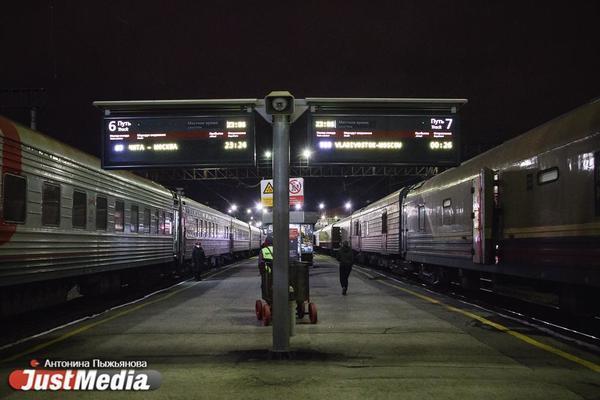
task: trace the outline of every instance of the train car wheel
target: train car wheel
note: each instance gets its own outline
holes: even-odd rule
[[[271,309],[269,305],[270,304],[264,303],[263,305],[262,314],[262,318],[263,326],[267,326],[270,324],[271,320]]]
[[[261,300],[256,300],[255,307],[255,311],[257,319],[257,320],[261,320],[262,318],[262,313],[263,305]]]
[[[317,316],[317,308],[315,304],[311,302],[308,306],[309,312],[309,316],[311,324],[316,324],[318,319]]]

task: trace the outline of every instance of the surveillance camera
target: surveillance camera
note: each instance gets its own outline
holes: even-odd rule
[[[267,95],[265,99],[266,110],[267,114],[276,115],[289,115],[293,114],[294,110],[294,98],[289,92],[285,91],[274,91]]]
[[[288,100],[286,98],[280,97],[272,100],[272,105],[273,109],[280,112],[284,110],[288,104]]]

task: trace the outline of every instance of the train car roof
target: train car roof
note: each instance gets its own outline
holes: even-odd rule
[[[399,198],[400,194],[403,188],[389,194],[382,198],[377,200],[358,210],[353,213],[352,212],[352,216],[360,216],[367,212],[370,212],[373,208],[377,208],[395,198]]]
[[[108,174],[130,183],[134,183],[152,191],[172,194],[172,192],[163,186],[157,183],[127,171],[107,170],[102,170],[100,159],[59,141],[38,131],[33,130],[9,119],[1,116],[15,127],[19,135],[22,144],[44,153],[50,154],[77,165],[93,170]]]
[[[226,219],[230,219],[233,218],[229,215],[221,212],[212,208],[193,199],[185,196],[183,196],[182,201],[184,205],[189,205],[204,211]]]
[[[183,204],[190,205],[202,210],[213,214],[228,220],[230,220],[237,225],[240,225],[245,227],[252,226],[247,222],[234,218],[228,214],[219,211],[188,197],[183,196],[182,199]]]

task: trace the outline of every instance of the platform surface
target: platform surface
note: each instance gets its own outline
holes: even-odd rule
[[[292,360],[272,360],[269,354],[272,336],[271,327],[261,327],[254,314],[254,304],[260,292],[260,281],[255,258],[226,267],[200,282],[190,281],[146,300],[43,336],[0,352],[2,381],[0,396],[12,399],[39,398],[242,399],[515,399],[600,399],[600,372],[592,370],[600,364],[600,358],[591,352],[557,340],[531,328],[425,290],[389,280],[365,269],[355,267],[351,275],[348,296],[341,296],[337,265],[332,258],[317,255],[315,268],[310,269],[311,296],[318,308],[319,324],[311,325],[306,318],[296,325],[296,336],[291,338]],[[162,386],[154,391],[138,393],[126,392],[101,393],[95,392],[14,392],[6,386],[9,371],[25,367],[32,358],[62,360],[104,359],[109,360],[147,360],[150,368],[162,373]]]

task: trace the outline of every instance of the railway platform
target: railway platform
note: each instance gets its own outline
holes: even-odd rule
[[[311,296],[318,305],[319,323],[313,326],[306,317],[297,323],[290,359],[274,360],[270,355],[272,328],[262,326],[255,316],[254,303],[260,296],[260,282],[255,259],[240,262],[210,273],[200,282],[188,281],[140,301],[2,349],[0,353],[2,381],[0,397],[9,399],[32,398],[123,398],[133,396],[151,399],[354,399],[464,399],[597,399],[600,394],[600,356],[592,350],[577,346],[493,313],[383,276],[364,268],[356,267],[351,274],[348,295],[342,296],[335,259],[319,255],[310,271]],[[5,385],[12,370],[26,368],[32,360],[143,360],[163,377],[159,389],[141,393],[121,392],[17,392]]]

